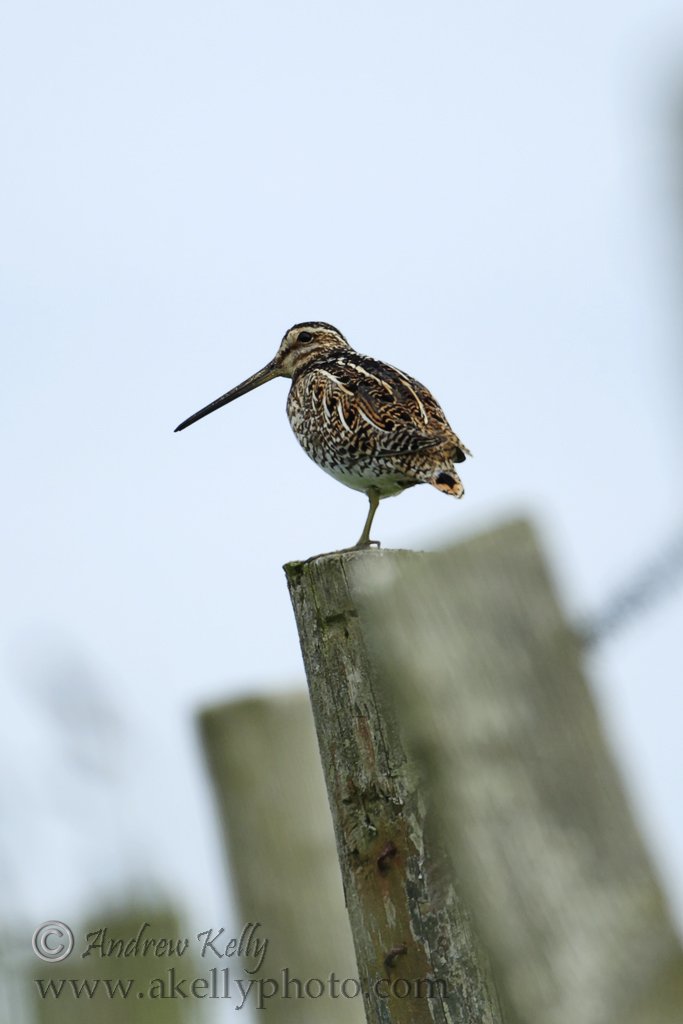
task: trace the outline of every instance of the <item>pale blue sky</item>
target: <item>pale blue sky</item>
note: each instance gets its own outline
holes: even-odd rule
[[[476,459],[462,467],[468,496],[460,504],[424,487],[381,505],[374,530],[386,546],[434,548],[522,510],[537,517],[571,613],[588,614],[677,527],[681,517],[681,213],[677,206],[673,114],[683,42],[683,15],[678,0],[588,3],[345,3],[10,2],[0,11],[0,321],[5,482],[0,662],[4,696],[0,743],[11,790],[4,795],[14,918],[74,917],[93,896],[152,879],[176,895],[203,927],[214,924],[224,905],[219,858],[190,717],[198,706],[242,692],[285,685],[303,674],[281,563],[354,542],[365,518],[365,499],[324,476],[299,450],[285,418],[286,381],[276,381],[177,436],[177,422],[270,360],[285,330],[297,320],[322,319],[335,323],[358,349],[398,365],[431,387]],[[683,823],[680,816],[681,592],[591,659],[596,692],[650,843],[683,922]],[[115,717],[97,750],[68,751],[55,724],[72,664],[82,664],[95,722],[107,708]],[[70,766],[89,758],[100,766],[87,782]],[[105,798],[112,810],[89,822],[89,809]],[[63,795],[45,794],[47,778]]]

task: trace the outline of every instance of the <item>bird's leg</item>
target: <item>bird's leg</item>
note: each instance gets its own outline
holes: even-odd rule
[[[367,518],[360,538],[354,548],[363,548],[368,547],[373,543],[370,539],[370,531],[373,520],[379,504],[380,499],[379,492],[374,488],[370,488],[367,493],[368,495],[370,506]],[[379,542],[375,542],[377,543],[379,547]]]

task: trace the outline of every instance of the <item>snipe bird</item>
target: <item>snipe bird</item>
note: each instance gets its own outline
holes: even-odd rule
[[[370,509],[357,548],[370,546],[370,529],[380,500],[423,482],[459,499],[465,491],[454,466],[471,454],[451,428],[438,403],[424,386],[395,367],[356,352],[337,328],[323,322],[306,322],[295,325],[286,332],[274,358],[261,370],[181,423],[175,430],[180,431],[223,406],[276,377],[291,378],[286,410],[296,438],[314,462],[338,481],[369,496]]]

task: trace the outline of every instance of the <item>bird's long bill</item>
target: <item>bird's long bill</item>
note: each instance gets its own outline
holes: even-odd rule
[[[280,375],[280,371],[273,360],[262,369],[237,386],[191,416],[176,427],[174,432],[181,431],[209,414],[272,379]]]

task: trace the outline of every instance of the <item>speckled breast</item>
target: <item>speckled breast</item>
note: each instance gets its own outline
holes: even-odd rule
[[[339,392],[333,378],[320,369],[314,369],[294,379],[287,399],[287,414],[294,433],[304,450],[317,465],[338,481],[353,489],[366,492],[371,488],[377,489],[382,496],[394,495],[418,482],[400,464],[400,459],[381,449],[383,435],[346,394]]]

